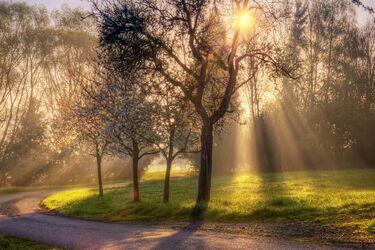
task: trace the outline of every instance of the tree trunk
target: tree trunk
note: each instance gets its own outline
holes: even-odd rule
[[[98,153],[96,156],[97,165],[98,177],[98,182],[99,196],[103,196],[103,190],[102,173],[102,158]]]
[[[132,160],[133,162],[133,200],[134,202],[138,202],[140,201],[139,188],[138,171],[138,153],[135,157],[134,155]]]
[[[165,179],[164,186],[164,203],[168,203],[169,202],[170,190],[170,176],[172,165],[172,160],[168,159],[167,158],[167,163]]]
[[[204,122],[201,131],[201,153],[200,170],[199,177],[198,192],[197,203],[202,202],[209,202],[210,198],[211,179],[212,171],[212,162],[213,140],[213,127],[212,122],[208,121],[209,122]]]

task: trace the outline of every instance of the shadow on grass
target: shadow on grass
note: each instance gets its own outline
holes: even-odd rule
[[[297,219],[300,217],[304,217],[309,214],[313,215],[313,214],[317,212],[316,208],[311,207],[308,203],[302,200],[297,199],[290,194],[285,182],[283,175],[277,174],[263,174],[259,176],[260,178],[260,184],[259,191],[262,197],[262,203],[259,208],[255,209],[252,213],[252,217],[264,218],[265,219],[270,218],[281,219],[281,220],[285,219],[290,220]]]
[[[257,190],[249,190],[256,193],[239,193],[235,191],[241,183],[235,183],[233,179],[220,180],[224,183],[230,182],[229,189],[224,192],[220,187],[221,181],[213,185],[213,201],[208,205],[203,203],[195,205],[195,193],[188,189],[189,183],[183,180],[174,182],[175,189],[171,193],[172,198],[169,204],[162,203],[162,182],[152,182],[142,184],[141,191],[141,202],[135,204],[131,200],[131,185],[122,189],[116,189],[106,190],[104,197],[101,198],[95,195],[90,196],[73,203],[65,205],[60,212],[64,214],[82,217],[82,218],[114,221],[123,222],[144,222],[168,220],[187,221],[193,220],[197,221],[207,219],[221,221],[243,221],[289,219],[294,219],[314,214],[316,210],[303,201],[294,198],[288,194],[288,191],[284,185],[283,177],[279,175],[269,174],[259,176],[260,184]],[[256,204],[248,204],[246,200],[238,200],[245,208],[237,209],[235,202],[230,199],[236,196],[249,196],[255,195],[260,196]],[[226,194],[221,197],[223,192]]]
[[[77,202],[67,204],[60,210],[64,214],[90,219],[95,219],[122,222],[148,222],[206,220],[226,222],[277,221],[312,220],[319,221],[328,218],[336,218],[339,209],[345,209],[343,216],[354,213],[360,208],[361,212],[370,212],[374,207],[373,199],[367,198],[359,203],[358,199],[354,200],[356,196],[351,200],[334,204],[339,198],[345,199],[349,196],[344,192],[342,197],[333,196],[329,193],[342,192],[337,181],[343,176],[348,185],[359,185],[358,178],[350,179],[350,173],[338,173],[336,177],[332,171],[307,173],[301,172],[278,174],[271,173],[249,176],[240,180],[230,177],[217,177],[213,178],[212,199],[208,206],[204,204],[195,205],[196,189],[196,179],[180,179],[171,181],[171,200],[169,204],[162,203],[163,181],[153,181],[141,183],[141,203],[131,203],[131,185],[121,189],[108,189],[103,198],[92,195]],[[364,176],[365,172],[358,176]]]
[[[163,185],[162,181],[154,181],[146,182],[141,184],[141,201],[137,203],[132,202],[132,186],[129,185],[124,188],[118,189],[119,188],[105,190],[104,197],[99,197],[94,190],[88,197],[80,198],[78,193],[62,194],[69,196],[77,195],[78,199],[72,199],[73,202],[61,202],[65,197],[56,197],[56,202],[59,203],[57,211],[63,214],[71,216],[76,216],[87,219],[104,220],[119,222],[143,222],[171,220],[181,220],[186,221],[191,219],[191,212],[194,202],[195,192],[185,190],[186,186],[190,186],[191,179],[182,181],[172,181],[171,184],[175,186],[175,190],[171,190],[171,202],[167,204],[162,203],[163,196],[162,189]]]
[[[288,189],[285,184],[283,176],[278,174],[260,174],[262,175],[252,176],[252,180],[245,179],[254,183],[253,185],[244,185],[239,181],[231,180],[233,184],[232,191],[228,193],[226,197],[220,196],[215,197],[215,202],[210,204],[203,217],[211,220],[215,220],[233,222],[270,221],[296,220],[314,216],[319,210],[304,200],[297,198],[290,194]]]

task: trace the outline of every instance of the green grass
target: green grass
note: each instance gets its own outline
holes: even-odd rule
[[[375,170],[347,170],[343,171],[292,172],[280,174],[266,174],[260,175],[248,174],[232,177],[214,177],[212,183],[211,201],[203,216],[205,220],[231,222],[271,221],[311,221],[345,226],[352,225],[364,232],[375,234]],[[168,205],[162,203],[163,180],[144,181],[141,185],[141,203],[131,203],[132,186],[124,188],[106,190],[104,198],[98,198],[96,190],[84,189],[58,193],[47,198],[42,203],[48,208],[69,216],[78,216],[83,218],[125,222],[173,220],[190,220],[196,197],[197,183],[196,178],[180,178],[171,180],[171,201]]]
[[[159,180],[163,180],[165,177],[165,171],[146,171],[141,178],[142,181]],[[171,177],[174,178],[185,178],[191,176],[193,173],[191,171],[187,170],[178,170],[172,169],[171,173]]]
[[[20,250],[46,250],[59,249],[43,244],[41,244],[30,241],[17,238],[8,236],[0,235],[0,249]]]

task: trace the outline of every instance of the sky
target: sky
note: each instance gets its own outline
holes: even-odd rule
[[[363,24],[364,23],[368,20],[370,16],[366,11],[361,8],[357,8],[358,10],[358,14],[359,22]],[[375,0],[363,0],[363,3],[368,6],[373,7],[375,10]]]
[[[89,4],[87,0],[9,0],[7,1],[20,2],[26,2],[32,4],[42,4],[51,10],[61,7],[62,4],[67,4],[72,7],[81,7],[86,9],[90,8]],[[364,23],[369,19],[369,14],[366,13],[363,9],[357,8],[358,10],[358,14],[359,22],[363,24]],[[372,7],[375,8],[375,0],[363,0],[363,2],[367,5]],[[315,0],[310,0],[313,1]]]
[[[14,2],[25,2],[31,4],[42,4],[45,6],[50,10],[56,9],[61,7],[62,6],[60,5],[67,4],[71,7],[81,7],[87,9],[89,9],[89,4],[87,0],[9,0],[7,1]]]

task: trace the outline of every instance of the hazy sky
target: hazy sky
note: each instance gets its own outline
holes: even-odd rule
[[[10,1],[16,2],[17,1],[22,2],[26,2],[32,4],[41,4],[45,5],[48,9],[53,9],[58,8],[63,4],[65,3],[72,7],[82,7],[88,9],[89,9],[89,5],[87,1],[88,0],[7,0]],[[359,22],[364,23],[369,17],[369,16],[366,12],[361,9],[358,10]],[[367,5],[375,8],[375,0],[363,0],[363,2]],[[313,1],[315,0],[310,0]]]
[[[359,21],[362,23],[366,22],[369,18],[369,14],[367,13],[362,9],[361,8],[358,12],[359,17]],[[363,0],[364,3],[369,6],[374,8],[375,10],[375,0]]]
[[[58,8],[65,3],[72,7],[78,7],[89,8],[89,5],[87,0],[11,0],[14,2],[26,2],[32,4],[42,4],[51,10],[54,9]],[[9,0],[7,1],[12,1],[10,0]]]

